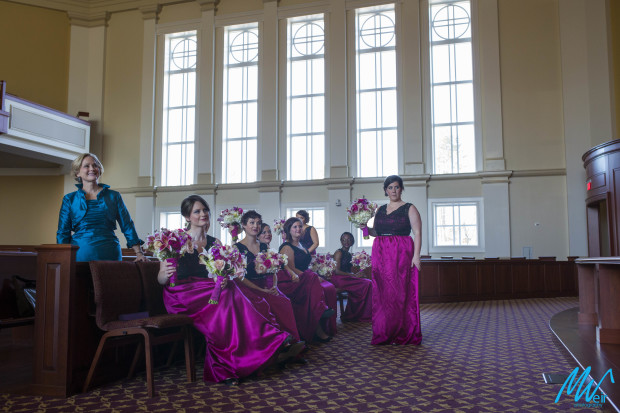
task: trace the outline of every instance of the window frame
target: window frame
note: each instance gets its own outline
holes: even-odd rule
[[[469,197],[465,198],[428,198],[428,227],[429,253],[466,253],[485,252],[485,240],[484,233],[485,229],[484,222],[484,201],[482,197]],[[436,245],[435,230],[435,219],[434,204],[459,204],[461,203],[475,203],[477,206],[477,227],[479,242],[478,246],[461,246],[457,245],[447,246],[440,246]]]
[[[162,186],[163,158],[163,147],[164,85],[165,49],[166,35],[182,32],[196,31],[197,41],[197,46],[196,91],[195,106],[196,108],[195,119],[194,159],[193,184],[197,183],[197,174],[196,159],[198,152],[197,148],[200,144],[199,129],[199,118],[201,71],[200,63],[202,54],[201,42],[202,30],[200,24],[200,20],[189,20],[179,23],[157,24],[155,32],[156,36],[155,71],[155,85],[154,89],[155,97],[154,101],[153,140],[153,178],[155,186]],[[156,220],[159,221],[159,215]]]
[[[430,52],[430,14],[429,9],[431,3],[453,3],[464,0],[421,0],[420,3],[422,72],[423,88],[423,130],[425,150],[425,168],[427,173],[445,176],[454,175],[465,175],[479,172],[483,170],[482,120],[481,115],[481,103],[480,58],[478,13],[478,0],[470,0],[471,24],[472,68],[474,123],[475,157],[475,170],[471,172],[439,174],[435,172],[432,114]]]
[[[262,74],[264,64],[263,53],[264,46],[263,39],[263,10],[250,12],[219,16],[215,16],[214,42],[213,89],[213,167],[215,184],[232,185],[253,185],[261,181],[262,161],[262,93],[261,88]],[[258,67],[257,94],[257,138],[256,181],[240,182],[224,182],[223,164],[223,129],[224,77],[225,29],[230,26],[241,26],[254,24],[258,25]]]
[[[348,104],[348,117],[349,159],[348,165],[352,176],[362,179],[374,179],[378,177],[361,177],[359,173],[358,150],[359,150],[358,139],[357,97],[358,93],[357,86],[357,63],[358,59],[356,43],[357,35],[357,9],[372,8],[380,9],[393,6],[394,12],[394,31],[396,39],[395,52],[395,85],[396,100],[395,104],[396,114],[396,133],[397,153],[394,157],[397,162],[397,174],[402,174],[404,170],[404,145],[403,122],[403,96],[402,57],[403,52],[401,22],[402,16],[401,5],[399,1],[347,2],[347,37],[346,42],[347,46]]]
[[[296,14],[284,17],[280,19],[281,25],[280,27],[283,34],[278,38],[281,43],[280,51],[282,55],[280,67],[280,76],[279,83],[282,87],[281,100],[282,110],[278,113],[282,117],[281,124],[284,158],[280,163],[284,176],[287,181],[317,180],[328,178],[328,169],[329,159],[328,155],[329,135],[329,114],[328,110],[329,104],[329,61],[328,63],[329,52],[328,31],[329,27],[328,12],[323,11],[307,12],[306,13]],[[290,24],[289,20],[294,19],[301,19],[305,17],[315,16],[316,15],[322,15],[324,39],[323,42],[323,95],[323,176],[316,178],[312,177],[308,179],[292,179],[291,175],[289,154],[291,149],[289,145],[290,139],[289,133],[290,129],[289,121],[291,117],[288,87],[290,83],[289,62],[289,30]],[[310,138],[314,133],[310,132],[305,135]],[[308,165],[308,154],[305,161]],[[313,59],[306,59],[310,61]]]
[[[325,202],[313,203],[302,202],[298,203],[281,203],[281,210],[284,212],[286,219],[293,217],[296,215],[287,216],[289,208],[295,212],[302,209],[306,210],[313,209],[323,209],[325,214],[325,225],[324,229],[325,233],[325,239],[320,240],[319,246],[316,250],[317,253],[325,253],[329,252],[327,240],[330,239],[330,226],[328,225],[329,209],[329,203]],[[309,225],[314,226],[311,219]],[[274,238],[276,237],[274,233]]]

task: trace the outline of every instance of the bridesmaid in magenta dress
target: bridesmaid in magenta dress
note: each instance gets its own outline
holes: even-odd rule
[[[277,274],[257,274],[255,267],[256,254],[268,251],[268,245],[258,241],[257,237],[261,228],[262,216],[252,209],[243,214],[240,222],[246,237],[234,245],[246,256],[247,264],[247,272],[244,279],[240,281],[236,280],[239,288],[262,314],[271,316],[271,322],[280,326],[282,330],[287,331],[299,342],[299,336],[290,300],[277,288]]]
[[[372,321],[372,281],[363,277],[363,273],[352,274],[352,256],[349,250],[356,240],[350,232],[344,232],[340,238],[342,248],[338,249],[334,254],[334,259],[336,262],[336,268],[331,278],[331,282],[337,289],[347,291],[348,294],[347,305],[344,312],[341,316],[342,322],[355,321]]]
[[[183,201],[181,211],[189,225],[188,232],[194,244],[194,252],[183,256],[178,261],[176,286],[172,287],[168,282],[175,269],[167,262],[161,263],[158,281],[162,284],[168,284],[164,289],[164,302],[168,312],[174,314],[186,314],[194,320],[195,327],[206,337],[206,350],[204,372],[204,381],[223,382],[228,385],[238,385],[239,379],[261,370],[275,361],[282,361],[295,356],[303,349],[303,345],[290,344],[294,339],[290,333],[283,331],[262,315],[242,293],[235,282],[222,282],[223,287],[218,304],[207,304],[215,287],[214,281],[208,277],[206,267],[199,262],[198,252],[209,248],[220,241],[206,234],[210,225],[210,210],[206,201],[198,195],[192,195]]]
[[[291,300],[299,333],[302,339],[308,342],[314,341],[329,342],[336,331],[331,325],[331,319],[335,319],[336,313],[334,309],[336,305],[336,299],[331,304],[326,300],[324,290],[321,285],[320,278],[317,274],[308,269],[312,257],[299,243],[302,227],[301,221],[296,218],[289,218],[284,225],[287,241],[280,246],[279,252],[287,255],[288,261],[286,271],[278,272],[279,287]]]
[[[399,176],[393,175],[386,178],[384,185],[385,195],[389,197],[389,203],[380,207],[375,215],[374,228],[368,228],[371,235],[376,237],[373,243],[371,260],[372,268],[373,298],[372,302],[373,310],[372,323],[373,335],[371,344],[420,344],[422,340],[420,320],[418,275],[420,270],[421,230],[421,218],[415,206],[402,200],[403,182]],[[413,230],[415,244],[410,235]]]
[[[302,223],[302,233],[299,242],[306,251],[313,256],[316,255],[316,248],[318,248],[320,242],[318,234],[315,228],[309,225],[309,213],[305,210],[298,210],[296,216]],[[335,286],[330,281],[319,276],[320,282],[325,294],[327,305],[332,308],[336,308],[337,298],[337,292]],[[334,317],[328,320],[328,329],[333,335],[336,331],[336,314]]]

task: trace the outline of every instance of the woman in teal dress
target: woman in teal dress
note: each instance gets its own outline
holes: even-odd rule
[[[76,244],[79,248],[76,255],[76,261],[111,260],[121,261],[122,257],[120,243],[114,232],[118,223],[127,241],[127,246],[133,249],[137,256],[136,261],[147,261],[141,249],[143,242],[138,236],[133,222],[119,192],[109,190],[109,186],[98,182],[99,178],[103,172],[103,166],[94,154],[84,153],[75,159],[72,164],[72,174],[78,183],[76,186],[78,190],[64,196],[60,210],[57,234],[57,244]]]

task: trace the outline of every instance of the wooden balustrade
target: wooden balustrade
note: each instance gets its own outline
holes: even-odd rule
[[[553,259],[529,260],[521,257],[509,259],[491,258],[482,260],[470,259],[423,259],[419,283],[420,293],[420,302],[425,303],[504,299],[569,296],[578,295],[576,267],[574,261],[557,261]]]

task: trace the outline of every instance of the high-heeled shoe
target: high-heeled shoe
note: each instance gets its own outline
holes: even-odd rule
[[[335,310],[330,308],[329,308],[324,311],[325,312],[321,315],[321,319],[324,319],[332,317],[335,313]]]
[[[277,363],[281,363],[293,358],[299,355],[305,347],[305,341],[300,341],[290,345],[284,348],[282,352],[278,356]]]
[[[326,343],[331,341],[333,337],[331,336],[327,336],[327,338],[322,338],[317,335],[315,335],[314,340],[322,343]]]
[[[239,379],[235,378],[229,378],[223,381],[225,385],[231,387],[240,385],[239,384]]]

